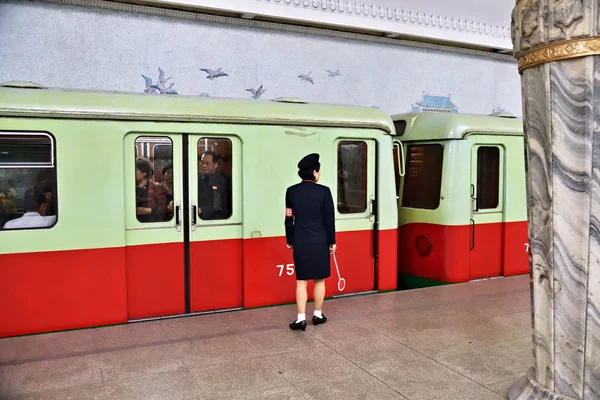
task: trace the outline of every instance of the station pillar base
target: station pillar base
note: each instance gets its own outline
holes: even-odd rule
[[[533,368],[529,370],[527,375],[513,383],[509,389],[508,394],[509,400],[576,400],[572,397],[570,397],[553,392],[546,388],[538,384],[535,380],[535,372]]]

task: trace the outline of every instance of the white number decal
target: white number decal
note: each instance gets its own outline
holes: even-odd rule
[[[289,277],[290,276],[294,274],[294,264],[286,264],[285,267],[286,273]],[[278,265],[275,267],[280,269],[279,276],[281,277],[283,273],[284,267],[283,263],[279,265]]]
[[[525,242],[526,252],[529,252],[529,243],[527,242],[526,244]]]

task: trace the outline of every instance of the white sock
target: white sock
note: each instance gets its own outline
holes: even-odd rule
[[[318,318],[322,318],[322,311],[320,310],[317,311],[316,309],[314,312],[314,316],[316,316]]]
[[[306,320],[305,315],[306,314],[298,314],[298,320],[297,318],[296,323]]]

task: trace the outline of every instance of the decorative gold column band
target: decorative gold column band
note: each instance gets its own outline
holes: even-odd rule
[[[518,68],[520,73],[527,68],[539,65],[545,63],[555,61],[600,54],[600,37],[592,37],[594,38],[578,39],[553,43],[527,52],[519,56],[518,61]]]

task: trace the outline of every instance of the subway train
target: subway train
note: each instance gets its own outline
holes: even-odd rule
[[[403,142],[406,148],[405,159],[406,174],[398,185],[398,268],[399,288],[415,288],[455,282],[465,282],[478,279],[529,273],[527,208],[526,197],[526,156],[522,120],[501,114],[497,116],[464,115],[453,113],[410,113],[391,116],[395,125],[395,138]]]
[[[290,303],[296,299],[293,257],[285,242],[285,188],[299,181],[296,164],[308,152],[321,154],[321,183],[329,187],[336,202],[336,258],[346,287],[339,287],[335,266],[327,283],[326,297],[370,293],[528,272],[528,258],[513,247],[527,242],[523,154],[522,122],[505,118],[427,113],[390,116],[371,108],[307,103],[295,98],[248,100],[51,89],[32,82],[8,82],[0,85],[0,320],[0,337],[46,332]]]

